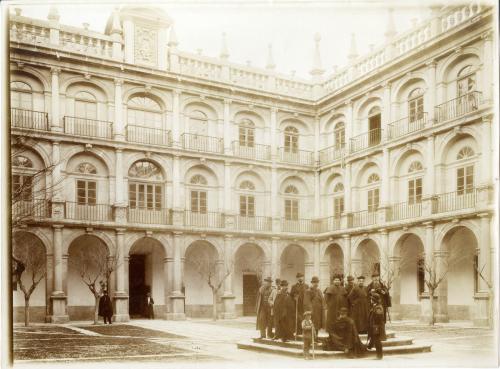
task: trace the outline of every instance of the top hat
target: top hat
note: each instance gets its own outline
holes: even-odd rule
[[[311,280],[311,283],[319,283],[319,278],[317,276],[313,276]]]
[[[296,275],[296,278],[301,278],[305,276],[300,272],[299,271]]]

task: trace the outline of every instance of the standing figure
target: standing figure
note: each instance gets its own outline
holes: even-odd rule
[[[381,340],[384,341],[386,340],[385,324],[387,319],[388,307],[391,307],[391,298],[388,289],[382,282],[378,273],[374,273],[372,276],[372,282],[367,286],[367,290],[369,298],[374,292],[380,296],[380,302],[384,310],[384,328],[381,334]]]
[[[360,340],[358,333],[353,320],[348,315],[348,309],[344,307],[339,309],[339,316],[334,324],[332,333],[330,334],[328,343],[326,347],[330,350],[337,351],[342,351],[347,354],[350,358],[362,356],[367,350]]]
[[[276,297],[279,292],[280,288],[280,283],[281,281],[278,277],[275,281],[275,286],[272,286],[272,290],[268,300],[271,310],[271,320],[272,328],[274,328],[274,332],[272,337],[275,338],[277,334],[276,333],[277,326],[276,321],[276,316],[274,306]]]
[[[281,280],[281,288],[276,298],[274,308],[277,321],[277,334],[276,338],[280,339],[284,342],[288,341],[294,338],[295,312],[295,304],[293,299],[288,291],[288,282],[285,280]]]
[[[369,337],[368,349],[374,348],[372,347],[375,346],[377,355],[377,359],[383,359],[383,353],[381,340],[381,336],[382,332],[385,332],[385,324],[384,311],[383,306],[381,302],[381,296],[374,292],[371,296],[371,306],[369,314],[369,318],[368,339]]]
[[[292,286],[290,294],[294,300],[296,305],[295,309],[296,313],[296,335],[300,335],[302,332],[301,324],[304,310],[304,298],[305,292],[308,288],[308,285],[304,283],[304,276],[302,273],[298,272],[296,275],[297,280],[296,284]]]
[[[348,316],[351,317],[351,304],[349,300],[349,294],[355,285],[354,282],[354,277],[350,275],[348,275],[347,278],[347,283],[345,287],[346,291],[346,294],[348,302],[347,309],[348,307]]]
[[[341,279],[340,275],[336,275],[333,279],[333,285],[329,286],[325,291],[325,297],[327,309],[326,329],[328,333],[332,332],[334,324],[339,314],[340,307],[347,307],[347,299],[346,292],[345,288],[341,286]]]
[[[98,311],[98,315],[103,317],[105,325],[107,321],[111,325],[112,324],[111,320],[113,313],[113,309],[111,300],[108,294],[107,290],[104,290],[102,295],[99,300]]]
[[[323,294],[319,288],[319,278],[315,276],[311,278],[311,287],[305,292],[304,303],[304,309],[311,312],[312,317],[312,321],[317,333],[323,326],[323,312],[326,307],[325,300]]]
[[[267,331],[267,337],[271,338],[272,333],[271,316],[271,307],[269,303],[269,298],[271,294],[272,289],[271,288],[272,279],[268,277],[264,279],[264,285],[260,287],[258,294],[257,301],[256,309],[257,313],[257,329],[260,330],[260,338],[266,338],[266,329]]]
[[[145,303],[146,309],[146,314],[145,314],[148,319],[154,319],[154,301],[152,297],[150,292],[149,291],[146,295],[146,299]]]
[[[316,337],[316,331],[313,323],[311,319],[311,311],[305,311],[301,325],[302,330],[303,334],[303,355],[306,360],[310,359],[310,352],[311,344]]]
[[[358,333],[362,334],[367,332],[368,327],[368,323],[369,307],[370,309],[368,294],[367,289],[364,285],[365,276],[358,276],[358,285],[353,287],[351,291],[348,296],[348,298],[350,305],[351,316],[356,326]]]

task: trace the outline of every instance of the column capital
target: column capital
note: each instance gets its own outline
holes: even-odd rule
[[[485,41],[492,41],[493,37],[493,33],[492,30],[488,30],[482,34],[481,35],[481,39],[483,39]]]
[[[273,240],[278,241],[280,240],[280,237],[274,236],[270,238]]]
[[[421,223],[427,228],[434,228],[434,222],[430,221],[426,222]]]
[[[116,234],[119,235],[124,235],[126,230],[126,228],[117,228],[116,230]]]
[[[484,212],[486,213],[480,213],[476,215],[480,218],[491,218],[492,216],[492,214],[490,213]]]
[[[351,235],[349,234],[345,234],[341,236],[343,237],[342,238],[347,240],[348,239],[352,238],[351,237]]]
[[[379,233],[382,235],[388,235],[388,230],[385,228],[381,228],[383,229],[379,229]]]
[[[381,86],[385,89],[390,89],[392,85],[390,81],[385,81],[383,82],[382,82]]]
[[[428,61],[424,64],[431,69],[434,68],[436,68],[437,64],[436,60],[434,59],[432,59]]]
[[[52,145],[55,146],[56,146],[60,144],[60,140],[58,139],[53,139],[52,141]]]
[[[233,235],[231,234],[225,234],[224,237],[225,240],[229,240],[233,238]]]
[[[443,258],[443,257],[447,257],[449,254],[449,252],[444,250],[435,250],[433,254],[434,254],[434,257]]]
[[[483,123],[491,123],[493,119],[493,114],[486,114],[482,116],[481,119]]]
[[[224,98],[223,101],[225,105],[229,105],[231,104],[233,100],[228,98]]]
[[[181,231],[173,231],[172,233],[174,237],[178,237],[182,235],[184,233]]]
[[[123,153],[123,150],[125,150],[121,147],[115,147],[115,152],[118,153]]]
[[[62,228],[64,228],[64,225],[59,224],[55,224],[51,226],[54,228],[54,231],[62,231]]]
[[[275,113],[274,114],[278,112],[278,108],[274,106],[273,105],[270,109],[271,113]]]
[[[119,86],[123,85],[124,80],[121,78],[115,78],[114,81],[115,86]]]
[[[403,257],[397,256],[391,256],[387,259],[389,259],[389,262],[399,262],[402,258]]]
[[[51,74],[54,75],[59,75],[61,71],[61,68],[59,67],[51,67]]]
[[[182,90],[177,88],[172,90],[173,95],[179,97],[181,95],[182,91]]]

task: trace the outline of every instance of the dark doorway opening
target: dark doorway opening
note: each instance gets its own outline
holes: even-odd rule
[[[150,290],[150,286],[146,285],[145,280],[145,259],[146,255],[130,255],[129,268],[129,313],[131,318],[139,318],[144,317],[146,295]]]
[[[256,316],[256,307],[257,297],[259,286],[258,278],[256,274],[243,274],[243,316]]]

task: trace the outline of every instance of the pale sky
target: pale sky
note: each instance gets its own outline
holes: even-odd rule
[[[203,49],[203,55],[218,56],[220,52],[222,32],[226,32],[229,52],[231,61],[243,64],[250,60],[253,66],[264,67],[267,59],[267,44],[272,43],[274,60],[277,71],[288,74],[294,69],[297,76],[309,78],[309,72],[312,66],[314,43],[314,35],[317,31],[321,36],[320,48],[322,63],[327,75],[332,74],[334,65],[341,67],[347,64],[351,33],[356,33],[358,54],[363,54],[369,52],[369,44],[379,45],[383,43],[386,27],[388,2],[376,1],[305,1],[301,2],[272,0],[266,1],[220,2],[182,0],[184,1],[157,2],[153,5],[161,6],[174,21],[180,50],[194,52],[198,49]],[[107,19],[118,2],[66,2],[57,4],[61,23],[81,27],[85,22],[90,24],[89,29],[103,32]],[[411,1],[392,2],[396,31],[402,32],[410,28],[414,17],[419,22],[429,16],[430,10]],[[46,20],[49,7],[32,1],[28,4],[18,5],[11,1],[11,6],[23,8],[23,15]]]

